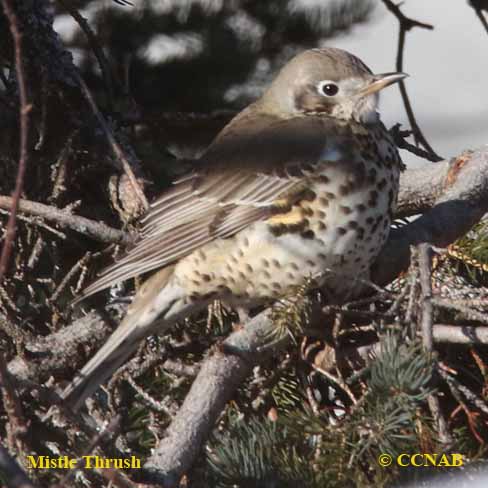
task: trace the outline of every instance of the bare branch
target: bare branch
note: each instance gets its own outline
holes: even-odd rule
[[[431,260],[429,255],[430,247],[424,243],[417,246],[417,253],[421,290],[422,306],[421,329],[422,341],[424,349],[430,353],[433,351],[433,313],[432,296],[431,273]]]
[[[17,381],[28,384],[33,383],[41,384],[51,375],[65,372],[71,368],[81,367],[86,359],[85,355],[80,353],[80,344],[89,350],[94,350],[106,339],[112,330],[99,313],[93,311],[88,314],[76,320],[70,325],[54,333],[25,344],[25,348],[30,357],[29,361],[19,356],[9,362],[7,368],[10,374],[15,377]]]
[[[441,245],[447,245],[460,237],[488,211],[488,151],[486,148],[462,156],[450,162],[428,167],[429,175],[433,167],[439,174],[437,180],[442,181],[436,196],[429,204],[434,207],[422,217],[400,229],[390,240],[373,271],[374,282],[384,284],[389,283],[410,264],[410,246],[425,242]],[[167,434],[147,463],[146,470],[150,481],[162,482],[164,486],[173,486],[199,454],[202,443],[216,420],[223,406],[238,384],[261,359],[259,354],[246,355],[244,351],[253,352],[255,348],[252,338],[246,346],[241,343],[238,356],[228,356],[217,353],[204,364],[181,408],[169,428]],[[246,324],[245,331],[252,330],[256,337],[265,337],[272,327],[269,311],[259,315]],[[424,192],[424,178],[416,178],[419,187],[414,188],[413,179],[408,179],[408,193],[412,198]],[[434,411],[444,440],[448,442],[449,436],[439,409],[434,405]],[[408,206],[408,202],[404,200],[404,206]]]
[[[434,166],[440,171],[425,170],[425,177],[432,176],[432,180],[422,177],[422,170],[414,170],[419,183],[416,190],[411,175],[402,177],[399,203],[401,208],[415,207],[408,202],[415,202],[417,198],[423,202],[425,213],[414,221],[392,232],[388,241],[371,269],[372,281],[380,285],[388,284],[409,267],[410,258],[410,247],[425,242],[441,248],[447,246],[463,236],[488,212],[488,150],[486,146],[474,151],[467,152],[448,162],[439,163]],[[426,181],[433,182],[435,198],[429,201],[424,192]],[[409,198],[405,198],[403,182],[408,181]]]
[[[38,216],[55,223],[63,227],[71,229],[98,241],[108,243],[123,243],[128,244],[131,242],[131,238],[126,232],[112,228],[100,222],[97,222],[81,216],[74,215],[67,211],[37,202],[33,202],[28,200],[20,199],[18,202],[18,211],[31,215]],[[10,197],[4,196],[0,196],[0,208],[11,210],[14,200]]]
[[[91,28],[87,21],[71,3],[71,0],[60,0],[61,5],[66,9],[75,20],[84,33],[99,64],[104,81],[107,94],[107,98],[110,110],[113,110],[114,105],[113,96],[113,90],[112,73],[108,61],[96,35]]]
[[[146,463],[143,476],[144,481],[160,483],[164,486],[175,487],[184,473],[193,463],[200,453],[203,444],[214,425],[215,421],[235,390],[250,373],[253,366],[268,356],[270,352],[276,351],[276,343],[266,344],[276,331],[269,309],[251,319],[249,323],[232,334],[224,342],[221,349],[216,352],[204,362],[183,404],[172,422],[160,444]],[[279,343],[284,346],[287,341],[283,340]]]
[[[409,143],[406,138],[413,134],[413,131],[409,130],[400,130],[401,124],[397,123],[389,131],[393,138],[396,145],[401,149],[407,150],[413,154],[424,159],[428,160],[432,162],[438,162],[443,158],[440,158],[436,155],[431,152],[426,151],[419,147]]]
[[[378,261],[379,265],[373,271],[373,282],[384,284],[390,282],[410,263],[410,246],[425,242],[440,246],[448,245],[469,230],[483,215],[488,209],[488,148],[464,154],[451,161],[428,166],[423,170],[408,170],[401,180],[400,209],[414,209],[414,202],[421,201],[420,207],[426,212],[422,217],[394,232]],[[247,325],[230,336],[216,353],[205,361],[181,409],[155,453],[148,462],[145,473],[150,480],[163,480],[169,486],[183,474],[201,452],[202,446],[226,402],[255,365],[269,352],[261,343],[274,328],[269,310],[257,316]],[[75,351],[79,344],[91,343],[87,350],[94,350],[108,332],[108,328],[95,313],[85,318],[84,331],[80,333],[80,324],[76,323],[44,339],[43,349],[51,351],[63,351],[62,357],[54,356],[50,360],[42,359],[43,377],[50,371],[61,371],[69,367],[75,367],[80,361],[79,354],[66,352]],[[37,365],[18,358],[10,362],[8,368],[15,376],[31,379],[37,376]],[[103,329],[102,336],[90,333],[90,321]],[[426,180],[434,184],[434,197],[427,197]],[[320,321],[320,313],[310,315]],[[437,329],[434,325],[433,332],[435,342]]]
[[[433,315],[431,273],[431,259],[429,255],[430,247],[427,243],[422,243],[417,247],[416,251],[418,262],[420,281],[422,303],[421,304],[422,310],[420,326],[421,330],[422,342],[424,350],[431,354],[433,350]],[[441,410],[439,400],[436,393],[434,392],[428,395],[427,400],[432,416],[437,427],[437,431],[439,435],[439,440],[444,444],[449,444],[453,441],[446,422]]]
[[[94,99],[88,87],[78,72],[74,72],[82,92],[89,104],[91,109],[99,123],[108,141],[114,155],[121,164],[130,182],[135,193],[139,199],[142,205],[142,207],[145,211],[149,206],[149,205],[143,190],[133,171],[132,167],[135,166],[134,161],[129,161],[129,158],[115,138],[111,130],[107,124],[103,116],[98,108]]]
[[[488,315],[485,313],[479,312],[470,308],[466,306],[455,302],[457,301],[443,299],[439,298],[435,298],[433,301],[434,305],[439,307],[456,311],[466,320],[471,321],[477,321],[483,324],[488,325]]]
[[[433,26],[429,24],[423,23],[405,16],[401,10],[399,5],[397,5],[391,0],[382,0],[385,6],[397,19],[399,23],[399,32],[397,53],[396,66],[396,70],[403,73],[405,41],[407,32],[413,28],[416,27],[432,30]],[[399,87],[416,145],[421,144],[430,154],[430,160],[441,161],[441,157],[437,155],[424,136],[416,120],[404,82],[400,80]]]
[[[488,344],[488,327],[478,326],[455,325],[439,324],[435,324],[433,327],[433,334],[434,342],[439,343],[463,344],[467,345],[480,344]]]
[[[483,12],[483,10],[484,10],[488,11],[488,5],[486,1],[487,0],[469,0],[469,5],[473,8],[483,27],[486,31],[488,34],[488,21],[485,16]]]
[[[424,213],[432,208],[437,200],[444,190],[446,180],[452,167],[450,161],[444,161],[433,165],[426,165],[419,169],[409,169],[401,174],[400,179],[400,189],[398,197],[397,209],[395,215],[396,218],[403,218]]]
[[[9,22],[9,28],[14,42],[15,62],[15,66],[18,85],[20,106],[19,110],[20,128],[20,138],[19,161],[18,169],[11,207],[11,212],[9,217],[0,259],[0,284],[6,271],[16,231],[16,218],[21,194],[23,186],[23,182],[29,155],[27,146],[29,135],[29,117],[32,107],[28,98],[25,73],[22,56],[22,35],[20,31],[17,16],[12,7],[10,0],[2,0],[2,4],[4,12]]]
[[[461,383],[454,377],[445,370],[447,369],[443,367],[440,363],[437,369],[439,373],[450,385],[454,385],[457,390],[459,391],[470,401],[478,408],[482,411],[488,414],[488,407],[485,402],[475,395],[471,390]]]

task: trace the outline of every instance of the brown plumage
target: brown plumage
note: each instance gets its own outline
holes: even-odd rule
[[[386,239],[395,203],[401,162],[395,147],[376,113],[377,91],[406,76],[402,74],[373,75],[360,60],[346,52],[330,48],[307,51],[296,57],[285,67],[262,98],[237,115],[218,136],[203,156],[197,170],[183,178],[152,204],[142,223],[140,238],[124,257],[105,270],[97,280],[84,291],[84,297],[116,283],[153,270],[161,269],[141,287],[120,326],[64,392],[63,397],[76,408],[130,356],[142,338],[156,331],[162,332],[173,323],[204,307],[215,297],[240,306],[253,306],[275,299],[311,276],[332,294],[341,294],[353,288],[355,277],[365,273]]]
[[[105,270],[99,279],[84,290],[84,296],[90,295],[118,282],[170,264],[212,240],[232,236],[255,221],[266,218],[288,205],[280,200],[291,202],[307,185],[307,175],[311,176],[314,170],[312,161],[318,161],[321,153],[329,148],[334,151],[339,150],[347,156],[350,131],[346,125],[337,124],[334,120],[311,116],[284,120],[266,117],[261,123],[249,128],[245,133],[231,133],[211,146],[200,162],[201,169],[175,183],[173,188],[152,204],[148,213],[142,220],[143,225],[138,242],[124,257]]]

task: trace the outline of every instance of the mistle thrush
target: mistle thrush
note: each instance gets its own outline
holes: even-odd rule
[[[377,114],[378,91],[404,78],[404,73],[373,74],[360,59],[342,50],[326,48],[308,50],[293,58],[281,71],[262,97],[237,115],[219,134],[202,157],[198,169],[180,180],[153,203],[143,221],[139,240],[124,257],[104,271],[98,280],[86,289],[85,296],[137,275],[157,270],[140,288],[119,327],[64,391],[63,397],[75,409],[127,360],[145,336],[166,331],[168,327],[217,299],[234,306],[250,308],[273,301],[312,277],[318,286],[333,294],[341,294],[352,288],[358,277],[365,276],[388,236],[396,199],[402,163],[394,143]]]

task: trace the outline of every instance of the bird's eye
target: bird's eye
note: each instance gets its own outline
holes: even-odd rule
[[[339,91],[339,87],[335,83],[329,82],[322,82],[319,86],[319,91],[324,95],[330,97],[335,96]]]

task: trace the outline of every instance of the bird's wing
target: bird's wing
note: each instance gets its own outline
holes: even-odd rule
[[[316,117],[302,117],[278,121],[260,120],[241,131],[228,130],[227,135],[216,139],[201,160],[201,170],[197,170],[175,183],[173,187],[153,203],[142,221],[142,228],[138,240],[125,256],[104,270],[96,281],[85,289],[82,298],[97,292],[114,284],[174,262],[214,239],[230,237],[255,222],[290,206],[306,189],[308,178],[312,175],[318,161],[326,163],[329,153],[335,162],[338,154],[349,152],[350,148],[343,143],[344,127],[333,120]]]

